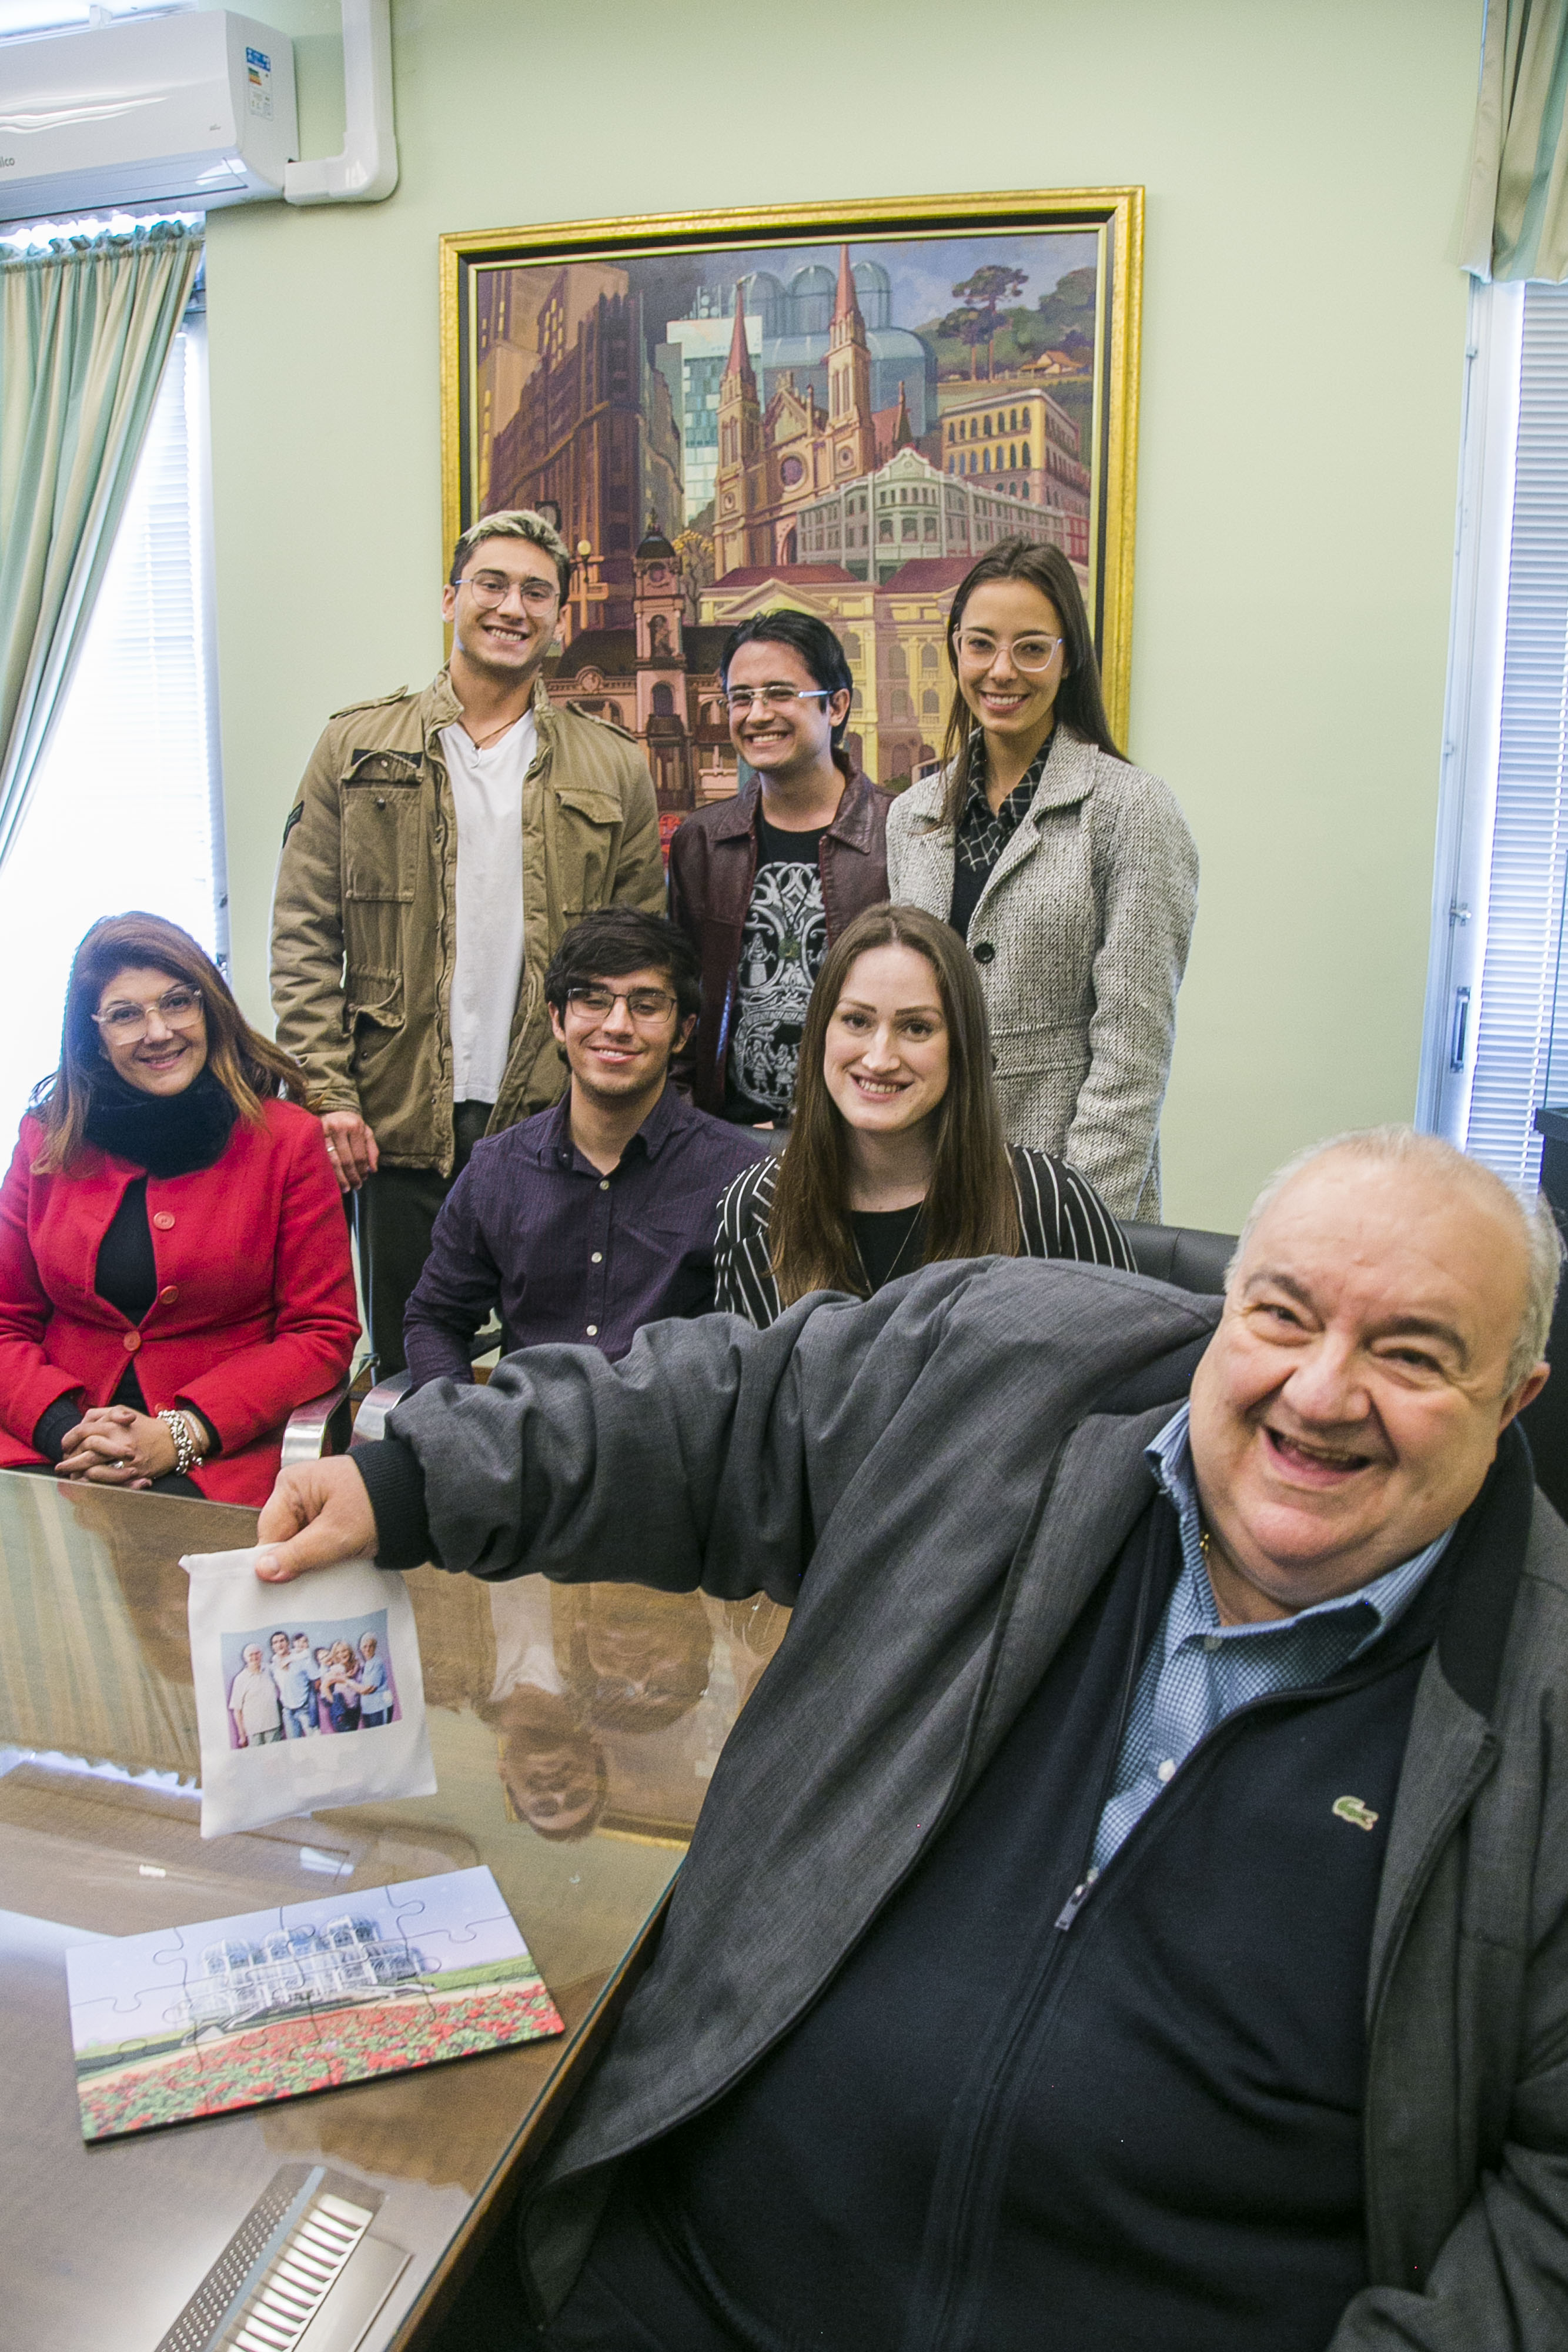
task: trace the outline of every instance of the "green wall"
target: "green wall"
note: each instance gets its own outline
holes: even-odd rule
[[[1412,1112],[1426,965],[1465,338],[1465,286],[1450,253],[1478,68],[1482,0],[996,0],[977,15],[925,1],[799,0],[784,12],[724,0],[547,8],[535,0],[393,0],[401,186],[382,206],[241,209],[211,217],[208,275],[223,731],[236,983],[250,1013],[265,1014],[267,919],[276,848],[294,782],[329,710],[431,674],[441,661],[437,238],[445,230],[813,198],[1141,183],[1147,194],[1131,751],[1171,782],[1198,837],[1204,886],[1164,1128],[1167,1219],[1234,1228],[1259,1179],[1290,1150],[1329,1129]],[[296,36],[307,151],[340,144],[341,87],[335,0],[254,0],[257,14]]]

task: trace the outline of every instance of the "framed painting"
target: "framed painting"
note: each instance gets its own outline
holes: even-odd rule
[[[896,790],[936,760],[953,690],[942,638],[952,592],[979,555],[1011,537],[1056,543],[1073,563],[1092,620],[1113,728],[1125,731],[1130,660],[1143,191],[1123,188],[883,201],[602,221],[444,237],[442,249],[444,495],[446,545],[484,512],[531,507],[556,521],[578,562],[546,682],[551,698],[622,724],[645,747],[667,831],[685,811],[735,792],[740,779],[718,689],[718,651],[729,628],[758,611],[788,604],[820,614],[841,636],[856,682],[848,747],[875,781]]]

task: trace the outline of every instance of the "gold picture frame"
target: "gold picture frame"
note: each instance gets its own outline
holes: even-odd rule
[[[1063,546],[1085,591],[1113,730],[1124,740],[1130,702],[1144,192],[1133,186],[818,203],[447,234],[441,241],[443,499],[446,546],[480,513],[507,505],[551,510],[580,558],[547,682],[553,697],[624,724],[647,748],[667,829],[690,807],[735,789],[735,768],[716,695],[715,644],[747,612],[780,601],[820,612],[840,631],[856,677],[855,745],[873,779],[895,788],[929,761],[952,689],[939,635],[953,585],[985,546],[1017,531]]]

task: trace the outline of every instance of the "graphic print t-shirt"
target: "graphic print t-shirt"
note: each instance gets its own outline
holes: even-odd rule
[[[727,1075],[727,1114],[740,1121],[788,1118],[791,1104],[800,1042],[808,1002],[826,950],[827,936],[820,872],[820,848],[825,826],[806,832],[783,831],[770,825],[758,809],[758,868],[742,935],[735,1026]]]

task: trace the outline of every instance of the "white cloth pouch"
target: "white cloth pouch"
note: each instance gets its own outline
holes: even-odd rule
[[[189,1633],[200,1735],[203,1839],[254,1829],[286,1816],[380,1799],[428,1795],[437,1790],[427,1731],[421,1663],[412,1604],[402,1578],[360,1560],[281,1584],[263,1582],[255,1574],[256,1549],[183,1557],[189,1579]]]

